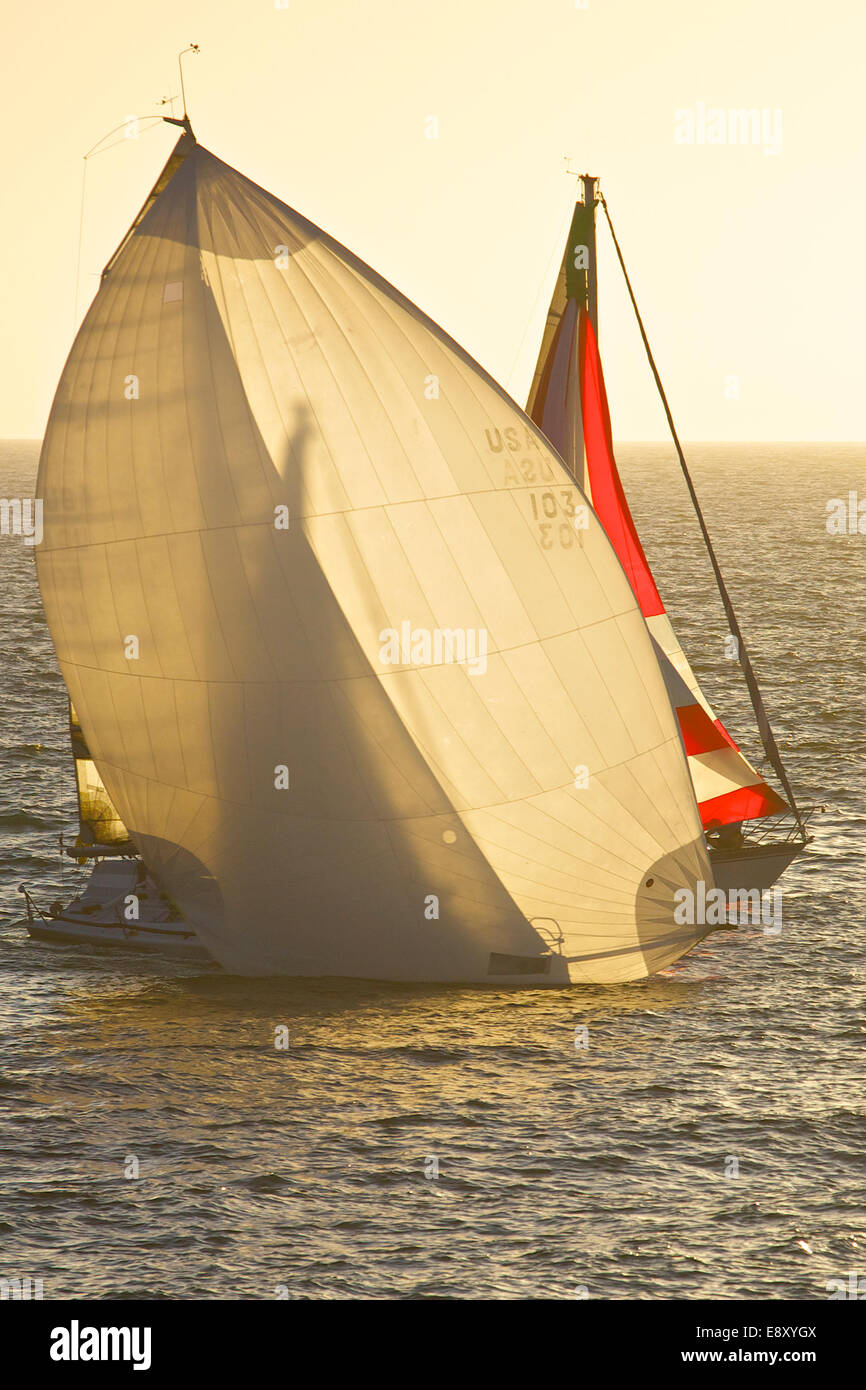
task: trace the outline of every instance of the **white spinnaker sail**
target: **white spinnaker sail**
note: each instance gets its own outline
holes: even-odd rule
[[[235,971],[424,980],[544,979],[606,982],[640,977],[677,959],[705,930],[674,925],[674,891],[711,878],[681,742],[643,617],[600,523],[577,532],[570,518],[582,496],[542,436],[504,392],[412,303],[312,224],[185,137],[190,151],[120,247],[76,339],[57,391],[39,468],[46,534],[38,556],[40,585],[63,673],[103,780],[142,855],[222,964]]]

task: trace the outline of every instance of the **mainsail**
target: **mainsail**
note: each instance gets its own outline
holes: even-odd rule
[[[780,812],[787,804],[747,760],[709,704],[673,629],[649,566],[625,496],[614,455],[609,410],[595,333],[585,305],[586,283],[577,252],[586,245],[588,208],[579,203],[552,301],[527,409],[560,453],[588,496],[620,559],[657,647],[661,667],[678,720],[704,827],[708,829]]]
[[[79,835],[77,843],[82,846],[94,845],[110,847],[129,843],[129,835],[111,800],[89,750],[74,707],[69,701],[69,718],[70,738],[74,762],[79,816]]]
[[[96,765],[142,857],[222,964],[235,971],[431,980],[617,981],[641,977],[677,959],[708,929],[674,924],[674,893],[713,882],[680,738],[647,628],[618,559],[597,519],[573,526],[584,496],[542,435],[498,385],[429,319],[339,243],[184,135],[174,164],[113,258],[72,348],[55,397],[39,469],[45,537],[37,558],[43,598],[61,666]]]

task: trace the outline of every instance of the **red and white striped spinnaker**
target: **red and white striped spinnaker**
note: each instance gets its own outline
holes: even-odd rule
[[[778,813],[786,808],[786,803],[749,763],[710,706],[673,629],[646,558],[623,489],[614,454],[608,405],[596,337],[588,313],[579,298],[579,286],[572,285],[567,256],[553,299],[527,410],[574,472],[616,550],[653,637],[671,701],[676,713],[705,830]]]

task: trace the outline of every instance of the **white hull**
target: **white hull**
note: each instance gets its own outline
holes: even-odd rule
[[[29,934],[34,939],[60,944],[85,944],[107,946],[128,951],[152,953],[175,958],[202,961],[211,960],[210,954],[196,940],[195,933],[188,928],[180,930],[163,927],[150,927],[140,924],[136,927],[123,927],[70,917],[55,917],[35,920],[27,925]]]
[[[192,925],[181,916],[143,869],[139,860],[129,857],[115,859],[100,859],[96,861],[83,892],[62,910],[53,909],[48,915],[35,909],[28,898],[28,933],[34,939],[61,944],[88,944],[190,960],[206,961],[212,958],[201,944]],[[126,918],[133,898],[137,915],[135,921]]]

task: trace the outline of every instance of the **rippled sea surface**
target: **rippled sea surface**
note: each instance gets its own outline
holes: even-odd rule
[[[427,1298],[604,1298],[826,1299],[826,1281],[866,1270],[866,963],[864,947],[866,536],[827,536],[827,500],[866,490],[866,451],[849,445],[694,446],[688,453],[793,782],[804,800],[826,803],[810,853],[784,876],[784,928],[777,938],[750,926],[718,935],[664,975],[625,987],[529,991],[227,978],[217,967],[165,964],[97,949],[34,944],[20,927],[22,882],[43,901],[73,894],[74,870],[61,867],[56,836],[75,825],[64,693],[40,603],[31,547],[0,536],[0,1277],[42,1277],[46,1298]],[[753,722],[738,670],[723,654],[727,629],[676,465],[663,445],[621,447],[622,472],[663,596],[718,712],[756,758]],[[38,445],[0,444],[0,496],[32,496]],[[575,1027],[588,1024],[590,1048],[575,1050]],[[274,1048],[278,1026],[289,1028],[289,1049]]]

